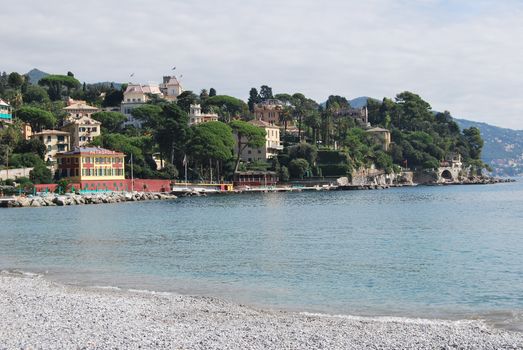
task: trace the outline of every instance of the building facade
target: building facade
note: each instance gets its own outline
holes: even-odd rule
[[[125,90],[123,100],[121,104],[121,113],[125,115],[128,119],[123,124],[125,127],[130,125],[139,128],[142,126],[142,122],[134,117],[131,113],[133,109],[143,105],[148,101],[151,95],[155,95],[162,96],[160,89],[157,85],[149,84],[145,85],[135,84],[129,84]]]
[[[280,100],[274,99],[270,99],[254,105],[254,109],[255,119],[263,121],[272,125],[280,125],[280,115],[283,113],[284,105]]]
[[[164,76],[163,79],[163,83],[159,85],[160,90],[163,95],[164,98],[169,101],[175,101],[179,95],[183,92],[183,89],[179,81],[176,77],[177,76]]]
[[[87,101],[69,99],[67,102],[67,107],[62,109],[68,114],[68,119],[77,119],[85,116],[90,118],[92,114],[96,113],[101,110],[97,108],[89,105],[85,102]]]
[[[218,121],[219,118],[217,114],[213,113],[202,113],[201,107],[198,103],[194,105],[190,105],[189,122],[189,126],[203,123],[213,121]]]
[[[61,130],[70,134],[70,149],[73,149],[75,147],[82,147],[92,142],[94,138],[101,135],[101,122],[98,121],[87,116],[81,116],[83,117],[76,118],[76,117],[66,120],[64,125]]]
[[[73,150],[56,154],[58,170],[58,177],[67,179],[72,182],[81,183],[84,181],[100,181],[125,180],[125,154],[97,147],[75,147]]]
[[[60,152],[65,152],[69,151],[70,137],[70,133],[57,130],[45,130],[31,135],[30,138],[33,139],[39,139],[46,147],[45,161],[53,162],[56,161],[56,154]]]
[[[1,99],[0,100],[0,122],[11,123],[12,123],[12,109],[10,105],[5,101]]]
[[[244,162],[248,162],[265,161],[274,157],[283,149],[280,139],[280,131],[279,127],[260,120],[254,120],[249,122],[251,124],[264,129],[266,133],[265,140],[266,138],[265,145],[259,148],[255,148],[247,147],[243,150],[240,157]],[[238,139],[236,135],[236,142],[238,142]],[[236,150],[238,149],[236,145]]]

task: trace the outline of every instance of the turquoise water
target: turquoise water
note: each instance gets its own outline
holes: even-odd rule
[[[400,188],[380,191],[320,192],[231,195],[182,199],[165,202],[149,202],[88,206],[16,209],[0,209],[0,269],[40,272],[57,281],[85,285],[108,286],[216,296],[236,302],[272,308],[355,315],[391,315],[454,318],[486,318],[501,326],[521,330],[523,310],[523,183],[497,185]]]

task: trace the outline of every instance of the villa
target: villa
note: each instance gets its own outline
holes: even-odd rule
[[[255,118],[265,122],[272,125],[279,125],[280,120],[280,116],[284,108],[284,104],[280,100],[274,99],[270,99],[254,105],[254,110]]]
[[[283,149],[280,140],[280,130],[278,126],[273,125],[261,120],[254,120],[249,122],[251,124],[264,129],[266,133],[266,141],[265,145],[259,148],[254,148],[246,147],[243,151],[241,155],[242,161],[246,162],[265,161],[274,157],[278,154],[279,151]]]
[[[163,96],[158,85],[149,84],[145,85],[135,84],[129,84],[126,89],[124,93],[124,97],[120,109],[121,113],[125,115],[128,119],[122,124],[125,126],[131,125],[140,129],[143,123],[139,120],[134,118],[131,112],[133,109],[143,105],[150,99],[150,95],[156,95],[161,97]]]
[[[90,118],[92,114],[96,113],[100,111],[98,108],[88,105],[86,101],[80,100],[74,100],[70,98],[67,102],[68,106],[62,109],[68,114],[68,118],[72,119],[75,118],[80,118],[85,116]]]
[[[176,101],[177,97],[184,91],[179,81],[176,77],[177,76],[164,76],[163,79],[163,83],[159,85],[160,90],[162,93],[164,98],[169,101]]]
[[[190,105],[189,122],[189,126],[208,122],[213,121],[218,121],[218,115],[214,113],[202,113],[201,106],[198,104],[193,104],[195,105]]]
[[[77,147],[85,146],[94,140],[94,138],[101,135],[101,122],[89,117],[84,115],[85,116],[71,118],[65,121],[65,123],[61,130],[70,134],[70,149]]]
[[[67,132],[56,130],[44,130],[42,131],[31,135],[30,138],[33,139],[38,139],[46,146],[45,161],[53,162],[57,159],[55,157],[58,152],[67,152],[69,149],[70,138],[70,134]]]
[[[0,100],[0,122],[11,123],[12,123],[12,107],[5,101],[1,99]]]

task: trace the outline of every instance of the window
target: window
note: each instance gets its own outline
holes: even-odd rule
[[[47,146],[47,150],[49,153],[52,149],[52,146],[50,145]]]
[[[57,137],[58,141],[59,142],[64,142],[65,140],[64,136],[59,136]]]
[[[96,126],[95,128],[94,126],[91,130],[92,132],[96,132],[97,130]]]
[[[70,162],[70,158],[66,158],[66,164],[69,164]]]
[[[252,153],[250,149],[248,150],[248,154],[251,154]]]
[[[47,142],[50,143],[51,141],[51,136],[47,136]]]

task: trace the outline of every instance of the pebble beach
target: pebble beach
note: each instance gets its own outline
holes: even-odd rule
[[[37,275],[31,276],[2,272],[0,276],[0,349],[254,349],[523,349],[523,334],[504,330],[491,328],[481,321],[454,321],[390,318],[373,318],[342,316],[331,316],[257,309],[207,297],[194,297],[174,294],[81,287],[57,284]]]

